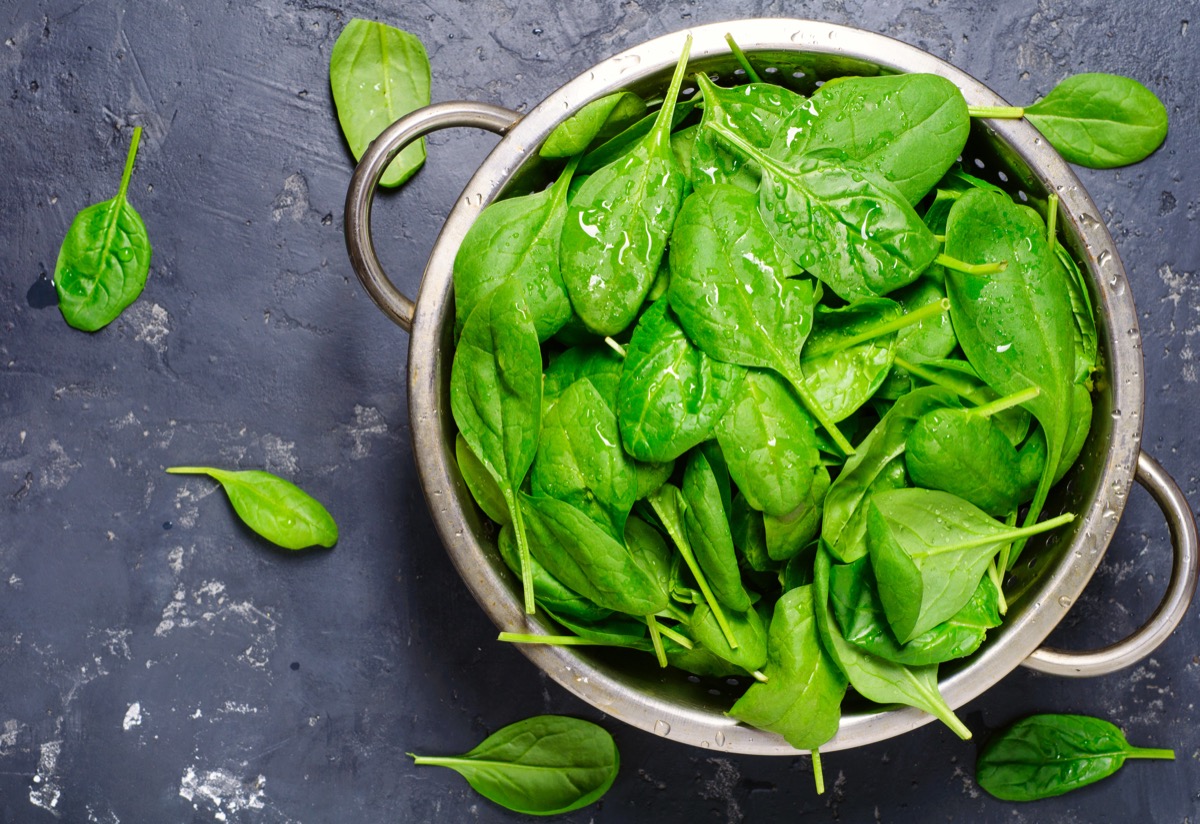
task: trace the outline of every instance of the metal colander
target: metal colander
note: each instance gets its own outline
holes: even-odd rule
[[[687,34],[693,37],[689,70],[728,80],[743,79],[724,37],[729,32],[768,79],[807,94],[829,77],[927,71],[953,80],[971,105],[998,106],[1006,103],[969,75],[926,52],[878,34],[814,21],[763,19],[709,25],[660,37],[610,58],[569,81],[524,116],[495,106],[466,102],[441,103],[415,112],[386,129],[362,158],[347,194],[345,229],[350,258],[367,291],[385,313],[410,333],[409,397],[416,462],[433,519],[453,562],[481,606],[501,629],[556,633],[548,619],[523,612],[520,585],[497,554],[495,529],[477,509],[456,467],[449,390],[454,321],[451,267],[470,222],[493,200],[548,185],[552,166],[538,158],[537,148],[554,127],[592,100],[624,88],[654,99],[665,91]],[[1004,625],[971,657],[942,666],[940,690],[953,708],[979,695],[1019,665],[1063,675],[1099,675],[1129,665],[1153,651],[1180,622],[1196,587],[1197,539],[1189,508],[1175,482],[1140,448],[1144,394],[1141,340],[1125,271],[1097,209],[1068,165],[1025,121],[976,121],[963,157],[968,169],[1044,212],[1049,193],[1058,194],[1060,236],[1086,275],[1096,311],[1100,350],[1092,430],[1078,462],[1046,503],[1045,517],[1069,510],[1081,516],[1067,527],[1031,542],[1005,588],[1011,604]],[[742,725],[724,714],[746,686],[735,679],[702,679],[619,650],[522,645],[522,651],[561,685],[607,714],[644,729],[690,744],[744,753],[790,755],[797,753],[781,737]],[[371,201],[382,171],[403,146],[427,133],[450,126],[481,127],[504,136],[475,173],[449,215],[430,256],[415,303],[389,281],[376,256],[370,234]],[[1167,516],[1175,559],[1165,599],[1147,624],[1124,641],[1097,652],[1075,653],[1038,648],[1084,589],[1109,545],[1135,478],[1147,488]],[[831,751],[885,740],[933,720],[931,716],[912,708],[884,709],[848,698],[838,735],[821,749]]]

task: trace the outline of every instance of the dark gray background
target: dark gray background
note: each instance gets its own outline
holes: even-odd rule
[[[1013,102],[1031,102],[1067,73],[1102,69],[1136,76],[1161,96],[1172,116],[1168,143],[1144,164],[1116,172],[1081,172],[1127,266],[1146,345],[1145,444],[1196,502],[1200,261],[1196,81],[1200,74],[1200,17],[1193,2],[1086,0],[757,3],[695,0],[577,3],[434,0],[414,3],[224,2],[6,0],[0,8],[0,72],[3,76],[0,278],[0,821],[162,822],[520,821],[481,798],[450,771],[413,767],[405,752],[463,752],[503,724],[546,711],[603,720],[502,643],[451,567],[428,517],[411,456],[405,381],[407,338],[372,306],[349,270],[340,213],[353,162],[339,134],[328,87],[328,55],[339,30],[354,15],[383,20],[418,34],[431,53],[434,101],[471,97],[524,111],[588,66],[643,40],[694,24],[746,16],[814,17],[886,33],[962,66]],[[1177,748],[1176,763],[1133,763],[1115,778],[1066,798],[1023,807],[995,802],[972,784],[976,747],[936,725],[860,750],[826,755],[827,795],[814,796],[807,758],[756,758],[690,748],[608,721],[624,756],[619,779],[602,803],[564,818],[574,822],[821,821],[1194,821],[1200,795],[1196,614],[1152,658],[1118,675],[1077,682],[1017,671],[961,713],[978,734],[1032,711],[1078,711],[1112,718],[1138,743]],[[114,194],[133,124],[146,127],[130,195],[155,244],[151,275],[143,296],[108,328],[92,336],[68,328],[53,304],[52,273],[59,244],[76,210]],[[1164,589],[1169,555],[1163,521],[1146,493],[1135,492],[1103,567],[1055,640],[1080,647],[1115,639],[1141,624]],[[240,525],[208,480],[164,475],[163,466],[197,462],[270,470],[291,477],[327,503],[343,529],[337,549],[294,554],[273,549]],[[446,210],[496,138],[459,130],[432,137],[424,171],[376,208],[382,258],[411,293]]]

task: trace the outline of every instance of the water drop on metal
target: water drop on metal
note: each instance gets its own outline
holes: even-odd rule
[[[671,729],[670,724],[663,720],[659,720],[655,722],[653,730],[655,734],[665,737],[669,736]]]

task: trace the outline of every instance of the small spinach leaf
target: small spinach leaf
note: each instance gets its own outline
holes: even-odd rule
[[[641,118],[646,113],[646,103],[637,95],[628,91],[620,91],[589,102],[573,115],[557,125],[539,149],[540,156],[546,158],[565,158],[583,153],[591,146],[611,138]]]
[[[784,122],[792,118],[797,108],[803,104],[803,98],[781,86],[762,83],[744,84],[732,89],[719,88],[703,72],[694,76],[703,98],[704,114],[693,145],[690,180],[695,187],[716,183],[730,183],[752,191],[756,189],[759,182],[757,170],[746,164],[745,159],[721,145],[712,132],[702,128],[705,122],[719,122],[737,131],[744,139],[764,150],[769,148],[776,133]]]
[[[419,39],[410,33],[381,23],[353,18],[339,35],[330,55],[330,83],[340,125],[356,161],[360,159],[371,142],[387,127],[404,115],[430,103],[430,66],[427,54]],[[403,183],[423,165],[425,158],[425,145],[423,137],[402,150],[384,172],[379,185],[393,188]]]
[[[484,465],[472,451],[460,432],[456,436],[455,450],[457,464],[465,482],[474,499],[487,517],[502,525],[510,522],[510,517],[503,494],[493,477]],[[519,563],[516,571],[519,575]]]
[[[294,550],[314,546],[332,547],[338,539],[338,526],[323,505],[294,484],[268,472],[256,470],[235,471],[206,467],[169,467],[166,472],[174,474],[206,474],[221,484],[236,512],[243,522],[262,537],[281,547]]]
[[[1136,163],[1147,157],[1161,145],[1167,133],[1168,117],[1166,108],[1150,90],[1132,78],[1102,73],[1085,73],[1067,77],[1036,103],[1024,108],[1024,115],[1068,161],[1091,168],[1104,169]]]
[[[1017,722],[990,740],[977,760],[976,779],[981,787],[996,798],[1009,801],[1029,801],[1057,796],[1096,782],[1116,772],[1128,758],[1175,760],[1174,750],[1131,747],[1118,727],[1102,719],[1079,715],[1043,714],[1029,717]]]
[[[686,506],[684,513],[684,524],[689,542],[700,566],[716,598],[735,612],[748,610],[751,602],[742,581],[721,489],[717,476],[704,451],[697,450],[692,453],[685,468],[681,490]]]
[[[478,746],[462,756],[441,757],[410,755],[416,764],[448,767],[461,774],[476,791],[503,807],[521,813],[537,815],[555,815],[579,809],[595,802],[611,787],[619,769],[619,755],[613,738],[599,726],[583,720],[562,716],[545,715],[526,719],[503,728],[487,738]]]
[[[63,316],[68,324],[83,331],[95,331],[107,325],[140,295],[146,282],[151,258],[151,246],[144,222],[127,200],[128,189],[141,134],[141,126],[134,129],[117,195],[111,199],[86,207],[75,216],[62,243],[55,267],[54,282]]]

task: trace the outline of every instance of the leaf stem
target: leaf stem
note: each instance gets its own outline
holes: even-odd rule
[[[1056,528],[1074,520],[1076,516],[1072,513],[1065,513],[1057,517],[1028,526],[1013,529],[998,535],[984,536],[948,545],[936,547],[926,552],[912,553],[912,558],[924,558],[957,551],[983,546],[990,544],[1027,538]]]
[[[117,199],[123,202],[125,200],[134,165],[135,159],[139,145],[142,131],[142,127],[139,126],[134,129],[123,172],[117,196]]]
[[[606,336],[603,341],[623,359],[625,359],[627,355],[625,348],[610,336]]]
[[[692,35],[688,34],[679,60],[675,68],[669,88],[651,130],[656,144],[660,144],[664,138],[669,139],[670,130],[679,93],[686,72],[686,68],[693,40]]]
[[[1059,202],[1059,196],[1055,193],[1051,193],[1047,199],[1046,215],[1047,239],[1052,248],[1056,242],[1057,223]]]
[[[819,749],[814,747],[811,751],[812,762],[816,791],[818,795],[824,794],[825,788],[822,763]]]
[[[726,618],[705,577],[684,535],[679,533],[677,519],[668,517],[659,501],[659,497],[656,493],[648,498],[652,507],[667,530],[696,581],[702,593],[731,649],[737,649],[738,645]]]
[[[724,39],[729,46],[735,58],[745,72],[748,78],[753,82],[758,83],[762,82],[761,78],[747,57],[739,46],[735,41],[731,33],[726,33]]]
[[[968,113],[970,117],[983,118],[1006,119],[1018,119],[1024,116],[1024,107],[1006,106],[968,106]]]
[[[653,614],[649,614],[645,616],[654,651],[661,669],[668,667],[668,662],[660,633],[660,628]]]
[[[819,357],[839,352],[878,337],[893,333],[910,326],[918,324],[931,317],[943,314],[950,309],[950,301],[945,297],[938,301],[918,308],[891,320],[874,325],[858,334],[824,346],[806,347],[802,354],[808,357]]]
[[[694,649],[694,642],[685,635],[662,623],[656,622],[657,629],[661,634],[688,650]]]
[[[807,388],[804,383],[803,374],[799,368],[793,366],[789,363],[785,363],[780,371],[783,377],[792,385],[803,405],[808,411],[827,432],[835,444],[843,453],[847,457],[853,455],[855,451],[852,445],[839,430],[829,414]]]
[[[935,262],[949,269],[971,275],[988,275],[997,274],[1007,269],[1008,261],[991,262],[978,264],[971,264],[949,256],[944,253],[939,253],[935,259]]]
[[[500,632],[496,639],[503,642],[525,644],[536,644],[560,646],[606,646],[623,647],[628,645],[613,641],[605,641],[590,639],[575,635],[553,635],[525,634],[505,632]]]
[[[505,491],[504,496],[508,505],[514,529],[520,562],[524,606],[526,614],[534,614],[536,610],[530,552],[522,514],[515,493],[510,489]]]
[[[1163,748],[1131,748],[1126,754],[1126,758],[1170,760],[1175,760],[1176,756],[1174,750]]]
[[[998,602],[998,608],[1000,615],[1004,616],[1007,612],[1008,605],[1003,592],[1002,579],[997,564],[996,557],[989,562],[987,573],[996,591]]]
[[[754,679],[759,682],[763,683],[767,683],[769,679],[767,675],[759,670],[754,670],[751,674]]]
[[[979,406],[968,411],[971,416],[988,417],[1013,407],[1029,402],[1041,394],[1040,387],[1030,387]]]

